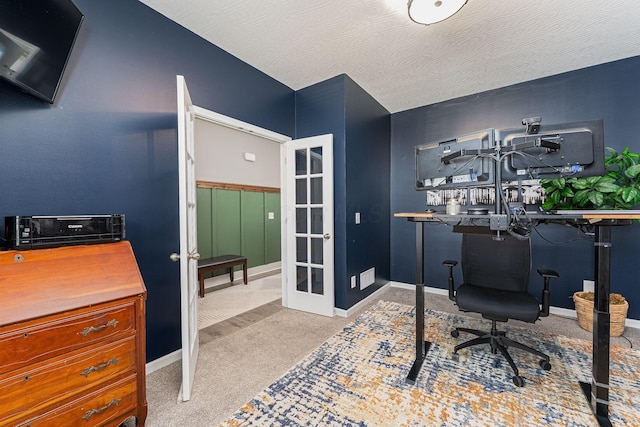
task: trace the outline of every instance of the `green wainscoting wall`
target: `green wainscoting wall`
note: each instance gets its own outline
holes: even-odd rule
[[[265,226],[265,264],[281,261],[281,217],[280,210],[281,202],[280,193],[264,193],[264,203],[266,219]],[[272,220],[269,216],[272,212],[274,217]]]
[[[240,234],[242,255],[247,256],[249,268],[265,264],[265,216],[264,193],[241,191],[240,204],[240,218],[241,226]]]
[[[258,191],[256,190],[213,188],[198,186],[197,191],[197,218],[198,250],[202,258],[228,254],[238,254],[247,256],[249,268],[280,261],[281,233],[280,193],[273,190]],[[219,274],[226,274],[223,270]]]

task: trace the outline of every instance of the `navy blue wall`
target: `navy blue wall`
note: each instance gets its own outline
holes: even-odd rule
[[[287,135],[294,134],[294,92],[290,89],[134,0],[73,0],[86,17],[55,103],[51,105],[24,93],[3,80],[0,85],[0,216],[11,215],[125,213],[128,237],[131,242],[148,290],[147,323],[148,361],[180,348],[180,293],[178,264],[170,262],[168,256],[179,249],[177,153],[176,74],[184,75],[196,105]]]
[[[356,290],[346,286],[346,308],[352,306],[385,284],[390,280],[390,258],[389,254],[390,232],[390,184],[389,180],[390,162],[389,142],[390,138],[390,113],[352,80],[346,76],[345,80],[346,148],[346,198],[344,202],[347,218],[346,225],[347,279],[354,275],[358,278]],[[376,283],[360,291],[360,273],[375,266]],[[355,224],[355,212],[360,212],[361,224]]]
[[[341,75],[309,87],[297,91],[295,95],[296,126],[295,133],[296,139],[326,134],[333,134],[334,180],[334,260],[335,294],[336,306],[343,308],[345,303],[344,296],[344,280],[346,276],[346,226],[344,208],[344,203],[339,203],[346,199],[346,152],[345,148],[346,132],[345,126],[344,103],[345,90],[344,83],[345,76]]]
[[[389,112],[346,75],[341,75],[296,92],[296,138],[332,133],[334,142],[334,190],[335,306],[346,310],[370,294],[389,280],[389,167],[390,163],[388,146],[390,130]],[[376,268],[376,283],[364,290],[359,291],[359,274],[372,267]],[[350,278],[357,275],[358,285],[356,289],[350,289]],[[361,224],[355,225],[355,212],[361,212]]]
[[[640,113],[640,88],[637,78],[640,73],[640,57],[632,58],[507,87],[398,113],[392,115],[391,162],[391,207],[393,212],[421,211],[425,209],[425,194],[414,190],[414,164],[413,149],[415,145],[488,128],[519,127],[523,117],[541,116],[545,124],[596,119],[604,119],[605,145],[621,150],[627,145],[636,152],[640,151],[637,124]],[[570,295],[582,288],[582,279],[593,279],[594,259],[592,241],[582,239],[573,228],[554,225],[537,227],[540,234],[533,233],[533,261],[537,266],[557,269],[561,277],[552,287],[552,304],[559,307],[574,308]],[[630,303],[629,317],[640,319],[640,290],[637,273],[634,268],[640,248],[640,225],[613,229],[612,274],[612,291],[624,294]],[[459,236],[450,232],[449,226],[426,226],[428,247],[425,252],[426,281],[428,285],[442,288],[446,287],[446,273],[440,262],[446,258],[457,258],[459,253]],[[414,225],[398,218],[391,221],[391,279],[412,284],[415,280],[415,258],[411,256],[414,238]],[[533,289],[540,289],[537,275],[532,280]]]

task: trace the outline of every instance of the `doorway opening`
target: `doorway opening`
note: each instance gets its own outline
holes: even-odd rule
[[[235,120],[203,109],[196,108],[195,133],[195,168],[197,188],[197,212],[198,250],[202,259],[231,254],[248,256],[248,284],[244,284],[242,271],[236,271],[232,283],[227,270],[221,270],[215,275],[205,278],[205,295],[199,299],[198,322],[201,330],[269,304],[273,305],[267,312],[282,308],[281,244],[284,231],[281,226],[281,145],[289,139]],[[251,313],[254,319],[261,316]]]

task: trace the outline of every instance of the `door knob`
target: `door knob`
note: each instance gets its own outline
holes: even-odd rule
[[[323,236],[323,237],[325,240],[329,240],[331,237],[329,233],[325,233]]]
[[[199,260],[200,258],[201,257],[199,253],[195,252],[195,253],[190,254],[189,253],[188,258],[194,260]],[[179,261],[180,257],[180,255],[176,253],[172,253],[170,256],[170,260],[174,262],[175,262]]]

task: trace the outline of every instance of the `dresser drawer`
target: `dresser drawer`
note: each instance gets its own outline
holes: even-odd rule
[[[87,351],[78,351],[68,356],[57,357],[49,362],[40,363],[0,377],[0,393],[3,397],[0,401],[0,422],[16,417],[29,411],[35,411],[60,401],[72,394],[79,394],[89,389],[127,374],[136,372],[136,358],[135,337],[128,337],[113,344],[95,346]]]
[[[87,427],[92,426],[115,425],[124,420],[127,416],[132,415],[137,405],[136,382],[135,376],[131,376],[107,387],[84,396],[77,400],[69,402],[39,416],[19,422],[17,427],[41,427],[62,426],[66,427],[79,426]]]
[[[68,316],[41,323],[33,322],[24,327],[18,328],[0,328],[0,375],[80,348],[108,338],[116,339],[123,336],[135,334],[135,302],[128,303],[74,315],[72,311]]]

